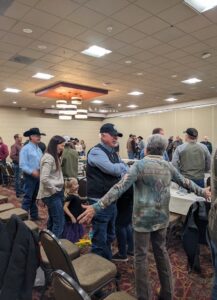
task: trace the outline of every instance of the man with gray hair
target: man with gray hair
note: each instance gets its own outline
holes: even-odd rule
[[[168,253],[166,247],[166,235],[169,218],[170,185],[172,180],[184,187],[192,191],[198,195],[206,198],[210,196],[210,192],[206,189],[202,189],[190,180],[185,178],[168,162],[163,159],[163,154],[167,146],[167,141],[161,134],[154,134],[148,138],[145,158],[135,163],[119,182],[114,185],[98,202],[91,206],[86,206],[85,212],[79,216],[79,223],[90,222],[94,214],[106,208],[116,200],[133,184],[134,186],[134,199],[133,216],[134,238],[135,263],[136,291],[138,300],[148,300],[152,299],[149,284],[148,263],[147,258],[149,246],[149,241],[151,240],[153,250],[158,272],[161,285],[161,289],[159,299],[172,300],[173,296],[173,292],[172,275]]]

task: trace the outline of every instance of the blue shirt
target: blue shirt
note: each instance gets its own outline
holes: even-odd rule
[[[123,176],[128,170],[129,169],[127,165],[119,159],[119,163],[115,163],[115,164],[111,162],[105,152],[101,149],[97,147],[93,147],[95,148],[92,148],[88,155],[88,162],[90,166],[99,168],[102,172],[115,176]],[[101,142],[102,145],[105,149],[111,153],[115,153],[115,152],[114,148],[108,146]]]
[[[24,146],[21,150],[19,160],[19,165],[23,172],[28,174],[31,175],[33,171],[41,169],[40,168],[40,161],[43,154],[42,153],[41,149],[36,145],[31,142],[30,142]]]

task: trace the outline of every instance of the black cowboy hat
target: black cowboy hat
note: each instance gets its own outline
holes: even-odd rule
[[[46,134],[40,132],[39,128],[30,128],[29,130],[24,132],[23,135],[24,137],[28,137],[32,135],[44,135],[45,137]]]

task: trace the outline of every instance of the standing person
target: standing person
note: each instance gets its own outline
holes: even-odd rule
[[[48,221],[47,228],[55,234],[57,238],[60,238],[62,234],[64,226],[64,213],[63,209],[64,195],[63,191],[64,183],[61,167],[61,163],[60,159],[64,148],[65,140],[63,137],[57,135],[52,137],[48,145],[46,152],[43,156],[40,163],[40,185],[38,194],[38,198],[44,202],[48,208],[48,213],[49,217]]]
[[[211,250],[213,264],[214,270],[214,276],[212,293],[211,300],[216,300],[217,298],[217,149],[214,155],[212,163],[211,182],[211,208],[209,214],[208,234],[209,238],[209,242]]]
[[[76,143],[75,145],[75,149],[78,153],[80,157],[81,156],[83,151],[82,145],[80,143],[78,139],[75,139]]]
[[[159,134],[164,136],[165,132],[164,134],[164,129],[160,128],[155,128],[154,130],[153,128],[152,134]],[[163,154],[163,156],[164,160],[169,161],[169,159],[166,149]]]
[[[170,186],[172,180],[184,187],[194,192],[198,195],[208,198],[211,195],[209,191],[201,188],[191,181],[185,178],[168,162],[163,159],[163,154],[167,146],[167,140],[159,134],[155,134],[148,138],[145,158],[134,163],[127,174],[117,183],[96,203],[90,206],[83,206],[86,210],[78,219],[80,223],[89,222],[94,215],[109,208],[130,186],[134,185],[134,199],[133,216],[134,238],[135,271],[136,281],[136,291],[138,300],[148,300],[152,299],[151,295],[148,265],[148,260],[149,242],[151,241],[161,286],[159,298],[166,300],[172,300],[173,296],[173,287],[171,267],[166,246],[166,236],[169,219]]]
[[[204,187],[204,181],[205,173],[210,170],[211,158],[210,154],[206,146],[202,144],[197,142],[198,135],[198,131],[194,128],[188,128],[185,132],[185,143],[177,147],[173,155],[172,164],[179,170],[181,174],[187,178],[193,180],[198,186]]]
[[[82,151],[81,156],[86,156],[86,145],[83,139],[82,141],[81,139],[80,143],[82,147]]]
[[[6,165],[6,160],[9,154],[8,147],[3,141],[2,137],[0,137],[0,165],[2,165],[5,169]],[[6,176],[1,172],[1,180],[2,184],[7,184],[8,180]]]
[[[77,178],[78,174],[78,165],[79,155],[77,151],[73,149],[72,150],[70,138],[71,137],[65,136],[65,141],[66,141],[62,156],[62,163],[61,168],[62,166],[62,171],[64,179],[75,178]]]
[[[35,221],[39,219],[38,212],[38,208],[36,204],[36,200],[38,192],[39,187],[40,167],[40,161],[42,156],[42,152],[38,145],[41,139],[41,135],[46,135],[40,132],[39,128],[32,128],[27,131],[23,133],[24,137],[29,137],[29,142],[22,148],[20,152],[20,156],[19,165],[22,170],[24,179],[24,195],[22,203],[22,208],[30,213],[31,220]]]
[[[212,144],[213,143],[209,142],[207,135],[206,137],[205,135],[203,141],[200,142],[205,145],[208,149],[211,155],[212,153]]]
[[[19,157],[22,146],[22,136],[18,134],[15,134],[14,137],[15,142],[11,147],[10,157],[12,161],[13,165],[14,172],[15,176],[15,183],[16,197],[20,198],[19,197],[23,194],[23,191],[21,185],[21,170],[19,166]]]
[[[128,159],[134,159],[133,144],[132,146],[133,136],[135,135],[131,134],[130,134],[128,139],[127,142],[127,147]]]
[[[100,134],[101,142],[90,150],[87,156],[87,195],[89,203],[93,204],[98,202],[99,199],[105,195],[112,186],[120,180],[121,176],[127,172],[128,166],[123,163],[115,152],[114,148],[117,144],[118,138],[124,136],[116,130],[113,124],[107,123],[100,128]],[[111,244],[115,237],[115,233],[116,205],[115,203],[109,207],[95,215],[92,223],[93,229],[92,248],[92,252],[111,260],[112,258]]]
[[[181,136],[176,136],[176,138],[174,142],[173,143],[173,152],[175,152],[176,148],[179,146],[183,144],[183,142],[181,138],[179,137]]]
[[[138,136],[138,146],[137,144],[138,150],[138,159],[140,159],[144,158],[144,155],[143,155],[145,147],[145,144],[142,136]]]
[[[77,218],[84,210],[81,205],[81,200],[78,194],[78,189],[79,187],[77,179],[73,178],[71,179],[66,181],[65,184],[65,191],[66,197],[64,205],[65,219],[65,224],[63,233],[62,237],[67,239],[74,243],[78,242],[82,237],[84,234],[84,230],[83,225],[77,222]]]
[[[168,145],[166,150],[169,158],[169,162],[170,161],[172,160],[173,150],[173,136],[170,136],[168,140]]]

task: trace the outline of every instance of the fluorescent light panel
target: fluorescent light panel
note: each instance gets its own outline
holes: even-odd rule
[[[96,100],[91,101],[91,103],[96,104],[100,104],[104,102],[105,101],[98,99],[94,99]]]
[[[184,1],[188,6],[192,7],[192,8],[200,13],[202,13],[213,8],[217,6],[217,0],[184,0]]]
[[[179,99],[172,97],[170,97],[168,98],[164,100],[168,102],[173,102],[178,100]]]
[[[144,94],[143,92],[137,91],[133,91],[127,94],[129,95],[138,96]]]
[[[59,115],[59,119],[62,120],[72,120],[72,116],[64,115]]]
[[[12,93],[17,93],[21,92],[21,90],[14,88],[6,88],[2,91]]]
[[[189,84],[193,84],[201,82],[202,80],[199,79],[195,77],[194,78],[190,78],[186,80],[183,80],[182,83]]]
[[[75,119],[86,119],[89,117],[86,115],[80,114],[76,114],[78,115],[75,115]]]
[[[82,53],[86,55],[92,56],[98,58],[108,54],[112,52],[112,51],[98,46],[94,45],[85,50],[80,53]]]
[[[137,108],[139,106],[137,105],[131,104],[133,105],[129,105],[126,107],[130,108],[134,109],[132,108]]]
[[[53,75],[45,73],[41,73],[39,72],[37,73],[31,77],[45,80],[48,80],[54,77]]]

